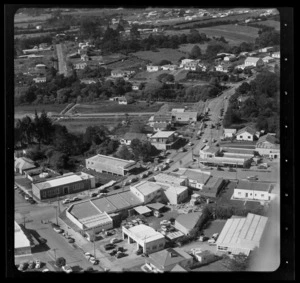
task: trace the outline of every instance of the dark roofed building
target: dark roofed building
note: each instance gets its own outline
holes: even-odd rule
[[[226,182],[223,178],[219,178],[211,176],[210,177],[206,183],[203,187],[203,189],[199,192],[201,196],[209,198],[216,198],[219,194],[226,184]]]

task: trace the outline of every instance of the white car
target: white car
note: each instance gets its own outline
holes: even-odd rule
[[[94,265],[98,264],[98,260],[93,257],[92,257],[88,260]]]
[[[71,202],[71,200],[67,198],[68,199],[63,200],[63,204],[66,204]]]
[[[91,254],[88,252],[87,252],[84,254],[87,259],[91,258],[92,256],[93,258],[92,254]]]
[[[63,230],[59,228],[53,227],[55,228],[53,228],[55,232],[59,233],[63,233]]]
[[[35,268],[37,269],[41,268],[41,264],[40,260],[35,260]]]
[[[166,226],[161,226],[161,230],[167,232],[167,230],[168,230]]]
[[[49,272],[50,270],[46,268],[47,269],[42,270],[42,272]]]
[[[62,267],[63,271],[65,271],[67,273],[71,273],[72,272],[72,268],[69,266],[66,265]]]
[[[114,239],[111,239],[110,243],[112,244],[117,243],[121,241],[123,240],[121,240],[116,238],[112,238]]]
[[[77,201],[82,200],[80,198],[76,197],[75,197],[71,200],[73,201]]]
[[[99,197],[104,197],[108,194],[104,193],[100,193],[96,196]]]
[[[207,143],[207,139],[204,139],[203,142],[206,143]]]

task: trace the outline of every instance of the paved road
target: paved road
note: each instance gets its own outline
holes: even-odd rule
[[[62,44],[56,44],[56,48],[58,60],[59,74],[64,74],[66,76],[68,75],[66,62],[64,57],[62,48]]]

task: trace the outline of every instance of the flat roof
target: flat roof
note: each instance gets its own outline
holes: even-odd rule
[[[254,182],[243,180],[239,180],[236,186],[236,189],[245,190],[251,190],[262,191],[269,192],[273,186],[271,183],[265,183],[254,181]]]
[[[154,177],[157,182],[165,182],[174,184],[178,184],[179,185],[183,183],[185,179],[177,177],[164,173],[160,173],[155,176]]]
[[[153,209],[158,210],[163,209],[161,208],[165,207],[165,205],[160,203],[149,203],[151,204],[147,204],[146,206]]]
[[[174,114],[176,117],[189,118],[197,118],[198,112],[186,111],[188,112],[174,112]]]
[[[195,170],[188,169],[184,168],[181,168],[176,172],[173,173],[177,174],[175,173],[186,176],[189,179],[194,180],[201,183],[205,184],[210,177],[211,176],[210,173],[205,173],[200,170],[195,169]]]
[[[164,239],[165,237],[160,233],[156,231],[152,228],[146,225],[142,224],[135,226],[128,229],[129,231],[135,235],[135,237],[136,237],[143,241],[148,242],[154,241],[160,239]]]
[[[135,161],[131,160],[126,160],[113,157],[104,155],[97,154],[97,155],[87,159],[86,160],[90,161],[99,162],[97,163],[107,164],[118,167],[125,168],[136,163]]]
[[[184,236],[184,235],[185,234],[180,231],[175,231],[177,232],[168,233],[166,236],[168,239],[173,240],[178,238]]]
[[[52,187],[61,186],[67,184],[73,183],[75,182],[82,181],[82,178],[79,176],[75,174],[73,174],[71,175],[54,177],[53,179],[48,179],[48,180],[44,182],[34,183],[36,187],[40,190],[47,189]]]
[[[140,214],[143,215],[141,214],[146,214],[152,212],[147,206],[137,206],[139,207],[135,207],[134,210]]]
[[[247,249],[251,250],[258,246],[260,241],[267,222],[268,218],[263,216],[257,215],[250,213],[248,213],[247,217],[243,218],[234,218],[228,219],[219,236],[216,242],[218,246],[219,245],[235,248]]]
[[[243,154],[254,155],[254,150],[249,149],[245,149],[229,148],[223,148],[221,147],[223,152],[227,153],[231,154],[229,153]]]
[[[213,157],[215,158],[199,159],[199,162],[209,163],[222,164],[230,164],[234,165],[238,164],[239,165],[243,165],[246,159],[248,158],[237,158],[225,157],[227,158],[219,157]]]
[[[158,132],[152,136],[150,137],[153,138],[167,138],[171,136],[176,132],[174,131],[160,131]]]
[[[19,224],[15,221],[14,227],[15,243],[15,249],[20,248],[26,247],[30,247],[31,245],[30,241],[29,240],[21,228]]]
[[[156,182],[144,181],[132,186],[132,187],[136,188],[139,192],[146,196],[161,189],[162,188],[161,185],[157,184]]]

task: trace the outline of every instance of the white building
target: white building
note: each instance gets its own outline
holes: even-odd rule
[[[258,50],[260,53],[266,53],[272,51],[273,51],[274,47],[265,47]]]
[[[224,127],[224,138],[233,138],[235,135],[237,131],[236,129],[225,129]]]
[[[165,65],[161,66],[162,70],[164,70],[173,71],[177,69],[179,67],[177,65],[173,65],[169,64],[170,65]]]
[[[127,99],[125,98],[127,97],[120,97],[118,100],[118,104],[120,104],[127,105],[128,103]]]
[[[268,134],[259,138],[258,142],[257,142],[255,150],[261,155],[264,156],[268,156],[266,157],[277,159],[275,158],[280,158],[280,146],[277,142],[276,144],[276,138],[273,136],[269,134]]]
[[[120,144],[124,144],[130,146],[132,140],[135,139],[139,139],[141,141],[146,141],[147,139],[147,135],[142,133],[135,133],[127,132],[121,140],[120,138]]]
[[[267,64],[268,63],[270,63],[274,61],[274,58],[269,56],[265,56],[267,57],[262,58],[263,62]]]
[[[162,68],[160,66],[148,65],[147,66],[147,71],[150,72],[156,72],[160,70]]]
[[[161,191],[162,188],[161,185],[160,185],[155,182],[143,181],[135,185],[130,186],[130,188],[131,192],[139,198],[144,204],[154,201],[160,201],[162,200]]]
[[[232,54],[231,55],[225,56],[223,60],[226,62],[228,62],[232,59],[236,58],[236,56]]]
[[[245,217],[241,217],[228,219],[219,236],[216,242],[217,246],[217,251],[229,252],[232,254],[237,254],[242,253],[248,256],[253,249],[260,246],[260,242],[267,223],[268,218],[263,216],[257,215],[250,213]]]
[[[173,145],[176,141],[175,135],[175,131],[158,131],[157,133],[150,137],[150,141],[153,146],[154,146],[159,150],[166,150],[172,148]]]
[[[38,78],[33,78],[33,81],[36,83],[42,83],[46,82],[46,77],[36,77]]]
[[[256,134],[256,130],[253,130],[255,129],[248,127],[244,127],[246,128],[243,128],[236,133],[236,138],[237,140],[250,141],[254,141],[255,136]]]
[[[253,57],[247,57],[244,63],[245,67],[247,67],[251,66],[256,67],[263,66],[264,63],[262,59],[261,58]]]
[[[198,112],[192,111],[186,111],[182,112],[174,111],[172,109],[172,118],[174,123],[188,124],[190,123],[197,122]]]
[[[142,224],[129,228],[124,227],[126,226],[122,226],[122,235],[123,239],[128,239],[128,243],[136,243],[136,249],[142,248],[144,254],[145,253],[150,254],[159,251],[163,249],[166,241],[164,236],[161,233],[157,232],[152,228],[146,225]]]
[[[270,193],[273,188],[273,185],[269,183],[264,183],[253,181],[254,182],[241,180],[237,183],[235,190],[234,188],[233,198],[235,199],[250,200],[267,201],[271,200],[271,198]]]
[[[274,58],[280,59],[280,52],[274,52],[272,55],[273,59]]]
[[[14,226],[14,252],[15,256],[18,256],[31,255],[31,249],[33,246],[28,238],[24,232],[20,225],[15,221]]]

